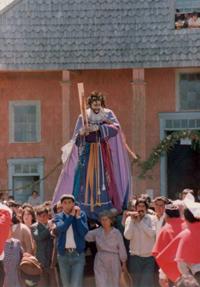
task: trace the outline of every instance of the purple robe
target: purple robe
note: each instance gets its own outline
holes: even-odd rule
[[[123,141],[123,136],[118,122],[114,114],[111,110],[105,109],[106,120],[112,121],[112,124],[108,124],[103,122],[98,123],[99,128],[98,133],[92,133],[88,136],[84,138],[86,145],[83,144],[83,139],[80,135],[79,132],[82,127],[82,118],[80,115],[77,121],[71,142],[71,150],[60,174],[53,198],[53,204],[57,203],[63,194],[74,194],[82,209],[85,210],[87,215],[92,218],[97,218],[99,212],[103,209],[114,207],[119,211],[126,207],[127,202],[131,194],[131,180],[129,159]],[[91,159],[90,156],[92,151],[94,153],[93,148],[98,150],[98,158],[97,169],[99,178],[100,192],[100,201],[96,207],[95,205],[95,201],[97,201],[97,195],[93,195],[93,187],[87,191],[88,171],[88,166],[91,165]],[[86,151],[86,159],[83,163],[83,151],[84,147]],[[91,209],[91,200],[94,200],[94,206]],[[98,179],[94,175],[94,186]],[[80,164],[84,165],[84,169],[81,170]],[[95,138],[96,134],[97,141]]]

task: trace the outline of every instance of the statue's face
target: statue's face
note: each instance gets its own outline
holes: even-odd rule
[[[91,107],[92,111],[96,114],[98,114],[100,111],[102,107],[101,105],[101,101],[94,101],[93,103],[92,101]]]

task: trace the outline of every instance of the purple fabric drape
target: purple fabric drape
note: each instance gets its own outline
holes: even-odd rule
[[[110,148],[112,161],[113,171],[113,175],[116,185],[115,185],[117,196],[114,198],[119,198],[119,202],[118,206],[122,208],[126,196],[131,194],[131,181],[130,166],[127,151],[124,146],[123,139],[120,127],[115,115],[111,110],[106,109],[106,118],[114,123],[118,128],[118,132],[116,136],[109,138],[108,143]],[[53,205],[58,202],[61,196],[66,193],[72,194],[73,190],[75,170],[77,166],[78,162],[78,148],[75,143],[77,136],[82,125],[82,121],[81,116],[79,116],[74,131],[73,136],[71,141],[73,142],[73,146],[72,150],[68,159],[65,163],[62,170],[57,183],[54,194],[52,202]]]

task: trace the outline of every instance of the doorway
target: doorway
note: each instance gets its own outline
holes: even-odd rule
[[[167,155],[167,178],[168,194],[167,194],[170,199],[175,199],[179,198],[179,194],[183,189],[188,188],[192,189],[195,191],[200,188],[200,150],[196,150],[192,149],[191,145],[187,145],[183,144],[179,141],[175,146],[173,150],[170,151]]]
[[[182,142],[177,142],[174,148],[167,154],[165,153],[160,159],[160,194],[169,197],[173,199],[178,198],[180,192],[185,188],[190,188],[194,189],[194,191],[200,187],[200,151],[192,149],[190,144],[186,144]],[[162,140],[169,134],[176,131],[191,130],[200,130],[200,112],[175,112],[171,113],[159,113],[160,125],[160,140]]]

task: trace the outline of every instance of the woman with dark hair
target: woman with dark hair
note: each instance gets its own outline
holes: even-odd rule
[[[27,207],[23,209],[22,214],[22,223],[23,223],[30,228],[32,224],[36,222],[35,210],[34,212],[33,208]]]
[[[33,239],[30,228],[21,222],[20,221],[16,213],[13,210],[12,221],[13,225],[12,226],[12,236],[20,241],[23,249],[25,253],[26,252],[32,254],[34,253],[34,246]]]
[[[125,270],[126,266],[127,255],[122,235],[121,235],[120,231],[113,227],[113,214],[109,210],[100,213],[99,218],[101,225],[101,227],[95,229],[88,232],[85,237],[86,241],[90,242],[95,241],[97,248],[97,253],[95,257],[94,266],[95,279],[96,283],[96,287],[103,287],[107,286],[112,287],[119,287],[120,274],[122,269]]]

